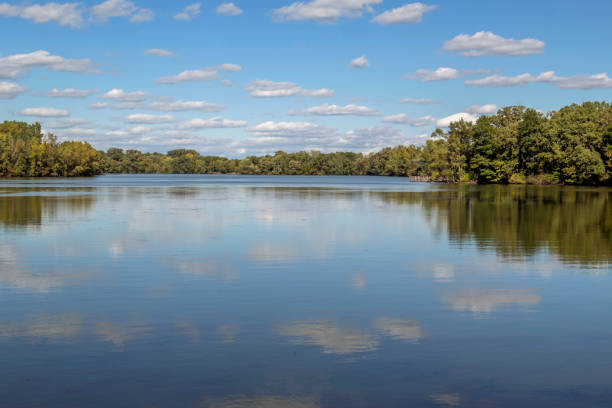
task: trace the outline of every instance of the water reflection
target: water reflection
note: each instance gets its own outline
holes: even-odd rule
[[[7,187],[12,181],[0,183],[0,341],[4,352],[0,372],[0,400],[7,406],[73,407],[98,398],[100,406],[309,407],[364,406],[541,406],[572,407],[567,389],[579,389],[586,406],[610,406],[609,375],[612,330],[597,317],[612,313],[610,297],[612,246],[610,189],[455,186],[399,183],[396,179],[313,178],[284,179],[275,186],[275,178],[256,179],[235,177],[127,176],[61,182],[61,186],[42,180]],[[59,393],[69,383],[78,393]],[[106,385],[101,397],[97,384]]]
[[[520,306],[528,310],[527,308],[541,303],[541,296],[534,291],[526,289],[466,289],[464,290],[458,290],[446,296],[444,300],[449,303],[454,310],[461,311],[470,311],[476,313],[489,313],[497,311],[501,306]]]
[[[0,195],[0,224],[6,227],[24,227],[41,226],[45,222],[54,220],[60,217],[70,219],[72,219],[87,215],[95,203],[96,197],[93,195],[67,195],[64,190],[59,196],[30,195]],[[31,195],[33,192],[26,190]]]
[[[144,338],[151,337],[152,333],[152,327],[149,325],[134,322],[130,323],[119,323],[111,321],[98,321],[94,327],[94,333],[101,341],[113,344],[116,351],[124,351],[126,343],[133,341],[140,340]]]
[[[492,248],[502,257],[512,259],[535,256],[540,250],[548,250],[559,257],[561,261],[586,265],[609,264],[612,259],[612,189],[600,188],[517,186],[452,186],[439,191],[387,193],[380,193],[381,198],[388,202],[401,205],[415,205],[422,209],[439,235],[447,235],[451,241],[460,245],[474,241],[482,249]]]
[[[31,316],[20,322],[14,323],[6,323],[0,324],[0,338],[22,338],[32,343],[47,342],[52,343],[73,341],[83,333],[83,316],[78,313],[67,313],[63,314],[55,315],[44,314],[35,316]]]
[[[205,401],[200,404],[200,407],[205,408],[319,408],[320,406],[319,402],[313,397],[297,397],[285,396],[263,395],[250,397],[244,396],[237,396],[231,397],[218,401]]]
[[[322,353],[344,355],[373,351],[378,348],[379,343],[375,335],[355,329],[349,328],[340,328],[330,322],[315,322],[298,322],[280,327],[279,332],[281,335],[289,337],[292,342],[297,345],[314,345],[322,347]]]
[[[415,342],[422,338],[423,334],[420,325],[418,321],[396,318],[382,317],[384,318],[379,318],[374,321],[374,327],[382,331],[386,335],[395,339]]]
[[[456,394],[439,394],[431,396],[433,402],[440,406],[445,407],[456,407],[461,406],[461,399],[460,395]]]

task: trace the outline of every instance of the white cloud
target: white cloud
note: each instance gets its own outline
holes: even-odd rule
[[[165,57],[171,57],[175,55],[172,51],[167,50],[158,48],[152,48],[144,51],[144,54]]]
[[[153,21],[155,17],[155,16],[154,12],[150,9],[146,9],[142,8],[144,9],[140,9],[134,14],[130,17],[129,21],[133,23],[139,23]]]
[[[272,97],[304,96],[322,98],[327,97],[331,97],[335,95],[335,91],[326,88],[320,89],[305,89],[291,82],[276,82],[268,80],[255,80],[245,87],[248,92],[249,90],[249,96],[261,98]]]
[[[81,90],[72,88],[68,88],[61,90],[54,88],[52,90],[40,93],[40,95],[48,97],[57,98],[84,98],[90,95],[95,91],[91,90]]]
[[[220,5],[216,8],[216,12],[219,14],[223,15],[227,15],[234,16],[239,15],[243,13],[243,11],[233,3],[225,3]]]
[[[382,0],[312,0],[308,2],[295,2],[289,5],[273,10],[274,19],[278,21],[299,20],[313,20],[321,22],[332,22],[341,17],[352,18],[360,17],[364,11],[368,12],[372,11],[371,5],[382,3]]]
[[[104,109],[104,108],[108,107],[109,104],[105,102],[96,102],[98,103],[94,103],[89,106],[89,109],[94,110]]]
[[[24,116],[47,117],[65,117],[70,115],[70,112],[68,110],[60,109],[49,107],[41,107],[37,108],[29,108],[23,109],[18,113]]]
[[[128,17],[130,22],[137,23],[153,20],[155,15],[152,10],[138,7],[132,2],[124,0],[108,0],[104,2],[92,7],[91,12],[92,17],[97,21],[103,23],[114,17]]]
[[[607,73],[602,73],[590,75],[577,75],[569,77],[562,77],[556,76],[554,71],[548,71],[540,74],[536,77],[529,73],[526,73],[511,77],[495,75],[476,80],[469,80],[464,83],[467,85],[484,87],[489,86],[500,87],[519,86],[537,82],[544,83],[551,83],[562,89],[585,89],[608,88],[612,88],[612,79],[608,77]]]
[[[136,127],[129,128],[128,131],[131,134],[136,135],[140,135],[148,133],[154,131],[154,128],[150,126],[134,126]]]
[[[267,121],[254,126],[250,131],[254,134],[261,136],[281,136],[285,137],[304,136],[318,136],[331,134],[330,133],[331,128],[307,122],[279,122]]]
[[[349,65],[350,68],[355,68],[360,69],[365,68],[370,66],[369,62],[364,54],[361,56],[351,61]]]
[[[435,118],[431,116],[425,116],[418,118],[411,118],[403,113],[401,114],[392,115],[384,117],[382,121],[386,123],[404,124],[408,124],[414,127],[426,126],[436,122]]]
[[[203,100],[193,101],[181,101],[183,100],[174,101],[170,99],[159,99],[154,101],[145,107],[147,109],[172,112],[187,111],[198,111],[206,113],[219,112],[225,110],[224,106],[208,102]]]
[[[465,82],[466,85],[473,86],[491,86],[502,87],[523,85],[534,82],[537,79],[528,73],[524,73],[513,77],[502,76],[498,75],[494,75],[480,79],[474,80],[469,80]]]
[[[386,147],[418,142],[427,136],[426,134],[409,137],[393,127],[385,126],[358,129],[344,133],[340,133],[335,129],[329,127],[307,122],[276,122],[269,121],[260,124],[250,129],[253,137],[239,142],[234,147],[243,153],[256,154],[267,154],[279,150],[289,151],[314,150],[327,152],[336,151],[373,152]]]
[[[216,80],[220,79],[218,72],[213,69],[207,68],[202,70],[187,70],[180,73],[176,75],[172,76],[163,77],[156,80],[155,83],[162,84],[174,84],[186,82],[199,82],[211,80]]]
[[[218,67],[221,70],[227,72],[235,72],[242,71],[242,67],[238,65],[234,64],[226,63],[227,64],[223,64]]]
[[[230,80],[221,80],[220,83],[222,86],[231,87],[233,86],[233,82]]]
[[[141,114],[131,114],[124,118],[124,123],[139,124],[152,124],[171,123],[177,121],[174,117],[170,115],[163,115]]]
[[[440,102],[433,99],[425,98],[405,98],[400,101],[400,103],[404,103],[420,105],[435,104],[441,103]]]
[[[22,87],[16,83],[10,82],[0,81],[0,99],[12,99],[24,92],[25,92],[25,88]]]
[[[490,32],[480,31],[471,36],[466,34],[462,34],[458,35],[450,41],[446,41],[443,46],[444,50],[456,52],[462,56],[474,57],[475,56],[523,56],[544,52],[545,43],[539,40],[530,38],[520,40],[512,39],[507,39]]]
[[[26,54],[16,54],[0,58],[0,78],[15,78],[29,72],[34,68],[39,67],[45,68],[57,71],[78,72],[95,72],[89,59],[83,59],[77,60],[64,58],[60,56],[51,55],[48,51],[40,50]]]
[[[201,3],[194,3],[194,4],[186,6],[182,11],[175,14],[174,17],[175,20],[180,20],[187,21],[191,20],[201,13],[200,12]]]
[[[181,100],[175,101],[170,98],[158,98],[158,99],[148,104],[129,102],[120,103],[113,106],[113,109],[118,110],[147,110],[171,112],[176,112],[197,111],[207,113],[225,111],[225,106],[201,100],[197,101],[183,101]]]
[[[451,122],[457,122],[463,120],[466,122],[470,122],[475,123],[478,118],[470,113],[464,112],[460,112],[462,113],[457,113],[443,118],[438,120],[436,124],[439,127],[444,128],[449,127]]]
[[[607,73],[602,73],[590,75],[577,75],[569,77],[561,77],[555,76],[554,70],[540,74],[536,79],[539,82],[549,82],[554,84],[561,89],[584,89],[607,88],[612,88],[612,79],[608,77]]]
[[[149,94],[143,91],[136,91],[127,93],[122,89],[118,89],[116,88],[111,90],[100,96],[100,98],[112,100],[120,102],[140,102],[146,100],[149,96]]]
[[[379,112],[366,106],[361,106],[353,104],[347,105],[346,106],[330,105],[327,103],[319,106],[315,106],[302,110],[293,110],[289,111],[289,115],[305,115],[328,116],[339,116],[343,115],[364,116],[372,116],[379,115]]]
[[[372,21],[383,25],[390,25],[404,23],[419,23],[422,21],[422,17],[425,12],[431,11],[437,8],[437,6],[429,6],[418,2],[416,3],[406,4],[404,6],[387,11],[373,18]]]
[[[248,125],[247,121],[235,120],[231,120],[221,117],[212,117],[214,118],[206,119],[197,118],[195,119],[189,120],[178,125],[177,128],[182,130],[189,129],[219,128],[233,128],[244,127]]]
[[[79,28],[83,26],[83,16],[84,10],[81,6],[81,3],[70,3],[60,4],[53,2],[42,5],[36,4],[25,6],[16,6],[5,3],[0,3],[0,15],[7,17],[19,17],[31,20],[35,23],[57,22],[61,26],[68,26],[72,28]]]
[[[81,126],[91,123],[87,120],[82,118],[65,118],[67,119],[62,119],[51,122],[46,124],[46,127],[53,129],[63,129],[72,128],[76,126]]]
[[[493,104],[487,104],[483,105],[473,105],[467,108],[466,109],[465,111],[469,113],[476,114],[483,114],[487,115],[494,114],[498,111],[498,109],[497,105]]]
[[[455,79],[460,77],[461,73],[457,70],[453,68],[447,67],[441,67],[433,71],[425,69],[421,69],[417,70],[414,76],[405,76],[408,78],[418,78],[423,82],[442,81]]]

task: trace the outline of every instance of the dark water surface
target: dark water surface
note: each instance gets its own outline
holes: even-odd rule
[[[0,407],[203,407],[250,408],[379,407],[612,407],[612,189],[572,187],[474,186],[411,184],[404,179],[356,177],[106,176],[93,179],[0,180]]]

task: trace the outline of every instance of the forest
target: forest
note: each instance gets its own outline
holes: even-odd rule
[[[76,141],[59,142],[53,134],[43,135],[40,124],[29,124],[21,122],[5,122],[0,125],[0,177],[59,177],[92,176],[111,173],[182,174],[315,175],[426,176],[432,181],[449,182],[476,182],[484,184],[561,184],[612,185],[612,104],[605,102],[586,102],[580,105],[574,104],[546,113],[521,106],[502,107],[495,115],[482,116],[474,123],[461,121],[452,123],[447,130],[436,129],[423,146],[409,145],[386,148],[371,154],[344,152],[323,153],[317,151],[289,153],[278,151],[273,155],[251,156],[240,159],[201,155],[196,150],[178,149],[162,154],[110,148],[106,152],[96,150],[88,143]]]

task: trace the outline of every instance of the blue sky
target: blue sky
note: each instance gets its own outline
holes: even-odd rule
[[[346,150],[366,152],[400,144],[422,143],[437,126],[444,127],[450,120],[462,117],[470,120],[504,106],[522,104],[546,112],[574,102],[612,99],[612,54],[610,50],[612,1],[468,1],[444,0],[421,3],[393,0],[252,0],[180,2],[109,0],[72,3],[0,2],[0,31],[4,39],[0,57],[0,103],[6,120],[38,121],[62,140],[86,140],[99,149],[116,147],[165,152],[178,147],[192,148],[204,153],[235,157],[285,150]]]

